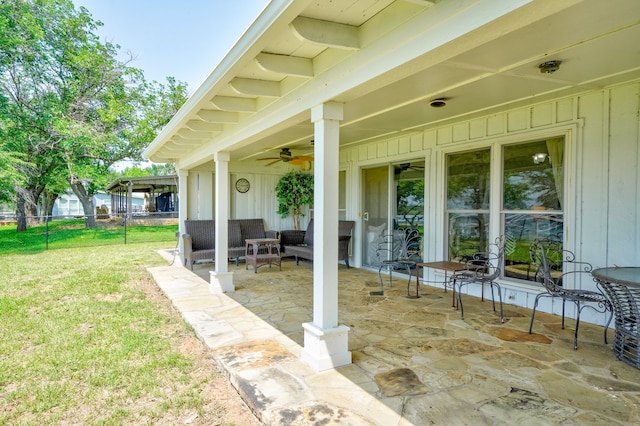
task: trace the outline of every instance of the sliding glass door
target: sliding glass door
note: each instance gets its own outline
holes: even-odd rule
[[[363,229],[364,246],[363,255],[363,266],[378,267],[383,260],[401,255],[398,245],[392,243],[412,231],[417,231],[418,237],[413,238],[409,245],[407,254],[417,261],[421,261],[424,244],[424,178],[425,170],[424,161],[411,161],[401,163],[363,169],[362,176],[364,200]]]

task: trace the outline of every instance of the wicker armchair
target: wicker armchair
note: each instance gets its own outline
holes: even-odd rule
[[[299,265],[299,259],[313,260],[314,234],[313,220],[311,220],[306,231],[294,230],[296,231],[285,230],[281,231],[280,235],[283,252],[283,256],[294,256],[296,260],[296,265]],[[338,260],[343,260],[348,268],[350,267],[349,262],[349,245],[352,231],[355,221],[346,221],[340,220],[339,226]],[[302,241],[299,240],[302,236]]]
[[[184,257],[184,264],[189,266],[193,271],[193,264],[199,260],[214,260],[215,252],[215,220],[185,220],[185,234],[183,235]]]

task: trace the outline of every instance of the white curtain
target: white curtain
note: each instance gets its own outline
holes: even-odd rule
[[[552,172],[556,189],[556,191],[560,205],[560,209],[563,209],[564,185],[563,173],[564,165],[564,137],[558,137],[560,138],[548,139],[546,142],[549,158],[552,168]]]

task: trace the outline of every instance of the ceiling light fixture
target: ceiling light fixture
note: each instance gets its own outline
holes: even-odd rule
[[[430,106],[434,108],[440,108],[446,106],[446,102],[447,98],[438,98],[430,101]]]
[[[539,68],[541,73],[544,73],[551,74],[559,70],[561,62],[563,61],[557,60],[550,60],[552,61],[547,61],[542,63],[538,65],[538,69]]]
[[[547,154],[545,153],[537,153],[532,156],[534,164],[539,164],[543,163],[546,159],[547,158]]]

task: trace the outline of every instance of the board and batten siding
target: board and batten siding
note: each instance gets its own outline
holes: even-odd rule
[[[426,242],[425,259],[434,260],[445,255],[444,244],[444,152],[482,146],[499,147],[502,142],[523,142],[555,134],[565,134],[568,140],[566,171],[567,188],[565,213],[566,243],[580,258],[598,267],[640,265],[640,82],[635,81],[590,92],[438,126],[421,131],[353,146],[341,151],[341,161],[348,162],[354,169],[414,158],[427,158],[425,213],[426,226],[431,233]],[[505,299],[508,303],[531,307],[536,291],[526,286],[506,284]],[[348,206],[348,216],[357,217],[360,208],[360,178],[358,173],[351,173],[355,181],[348,183],[356,195]],[[541,310],[559,312],[559,303],[541,299]],[[593,316],[585,311],[586,321],[602,323],[601,315]],[[595,288],[593,281],[586,279],[579,284],[584,288]],[[494,184],[492,189],[500,188]]]

